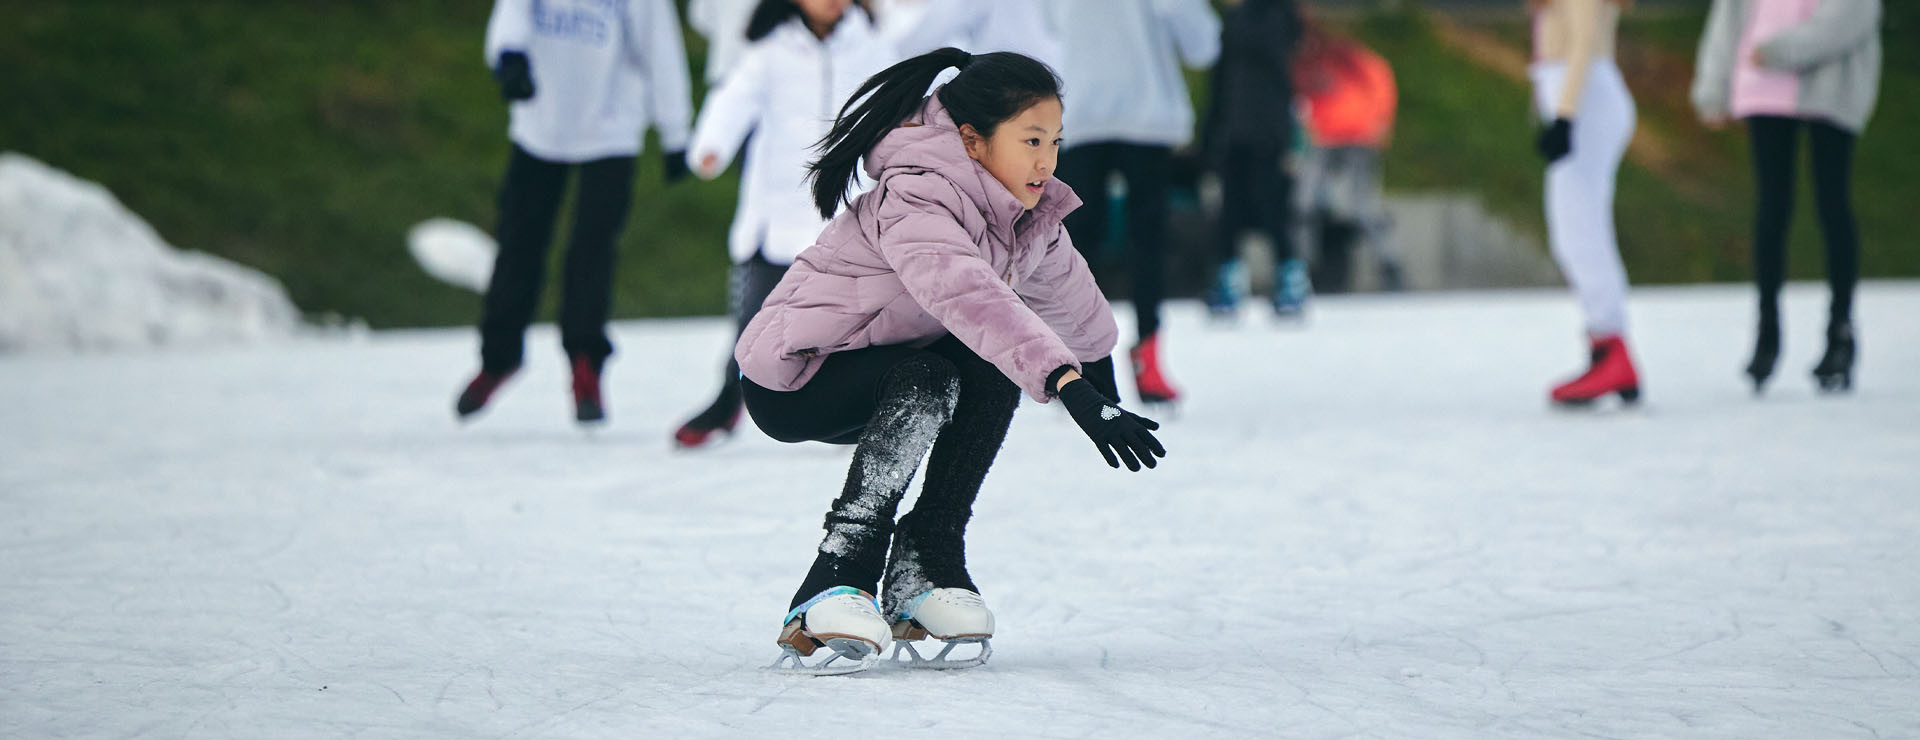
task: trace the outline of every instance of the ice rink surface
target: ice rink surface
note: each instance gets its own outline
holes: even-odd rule
[[[449,407],[477,354],[470,330],[406,331],[225,349],[0,358],[0,737],[463,738],[942,737],[1891,738],[1920,736],[1920,283],[1866,283],[1858,303],[1862,363],[1853,395],[1817,397],[1806,373],[1822,348],[1823,286],[1790,287],[1785,355],[1769,394],[1755,400],[1739,372],[1751,343],[1751,289],[1735,286],[1635,290],[1633,343],[1648,395],[1639,410],[1550,411],[1544,392],[1585,360],[1571,298],[1559,291],[1320,299],[1305,327],[1278,327],[1256,311],[1235,327],[1209,326],[1196,303],[1170,306],[1167,365],[1191,398],[1161,434],[1172,455],[1157,472],[1112,472],[1059,409],[1026,402],[983,493],[970,535],[970,569],[999,617],[993,662],[961,674],[881,669],[849,679],[769,675],[778,625],[849,459],[844,449],[776,444],[752,430],[716,450],[673,452],[670,431],[714,391],[728,328],[719,319],[620,323],[607,391],[612,425],[590,436],[573,428],[552,327],[531,337],[529,367],[475,424],[456,425]]]

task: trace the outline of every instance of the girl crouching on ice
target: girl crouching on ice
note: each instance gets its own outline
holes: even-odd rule
[[[1150,432],[1157,423],[1117,408],[1111,354],[1118,333],[1111,310],[1060,223],[1081,201],[1053,175],[1061,140],[1060,82],[1044,64],[1010,52],[978,55],[946,47],[899,63],[868,79],[843,108],[810,168],[815,205],[830,222],[815,245],[801,253],[735,347],[746,408],[757,425],[774,439],[857,445],[843,489],[827,514],[816,560],[792,599],[778,642],[796,667],[817,670],[841,655],[868,666],[897,638],[984,643],[994,623],[965,567],[963,537],[975,497],[1007,431],[1022,389],[1041,403],[1057,396],[1111,466],[1153,467],[1166,451]],[[835,217],[862,158],[876,186]],[[923,457],[928,460],[922,490],[914,508],[895,522],[894,513]],[[921,96],[949,66],[961,72],[929,97]],[[799,661],[822,646],[834,653],[811,667]]]

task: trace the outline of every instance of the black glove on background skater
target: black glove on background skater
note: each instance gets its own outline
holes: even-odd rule
[[[534,96],[535,90],[528,58],[523,52],[513,51],[501,52],[493,74],[500,87],[503,100],[514,101],[530,99]]]
[[[1156,457],[1166,457],[1166,450],[1150,431],[1160,428],[1156,422],[1118,408],[1117,403],[1104,396],[1084,377],[1069,382],[1059,389],[1057,395],[1074,420],[1094,443],[1110,466],[1118,468],[1123,460],[1130,471],[1140,471],[1142,463],[1149,468],[1157,467]]]
[[[1566,118],[1557,118],[1540,131],[1535,147],[1549,165],[1571,153],[1571,121]]]

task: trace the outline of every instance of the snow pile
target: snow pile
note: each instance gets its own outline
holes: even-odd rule
[[[102,187],[13,152],[0,153],[0,352],[51,349],[98,349],[222,341],[247,341],[288,334],[298,325],[299,313],[277,281],[262,273],[204,253],[176,250]]]
[[[408,244],[410,253],[425,272],[441,281],[483,294],[489,283],[497,248],[496,242],[486,232],[470,223],[448,218],[434,218],[419,223],[408,231]]]

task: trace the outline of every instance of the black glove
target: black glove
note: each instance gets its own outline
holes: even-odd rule
[[[1150,431],[1160,428],[1156,422],[1118,408],[1117,403],[1102,395],[1087,379],[1081,378],[1069,382],[1059,389],[1057,395],[1074,420],[1094,443],[1111,467],[1118,468],[1123,460],[1130,471],[1140,471],[1142,463],[1149,468],[1157,467],[1156,457],[1166,457],[1166,450]]]
[[[1549,165],[1570,153],[1572,147],[1571,136],[1572,122],[1566,118],[1557,118],[1541,130],[1536,141],[1536,149]]]
[[[1092,384],[1096,390],[1109,399],[1119,399],[1119,394],[1113,360],[1110,356],[1097,361],[1082,363],[1080,374]]]
[[[686,150],[662,150],[663,178],[666,184],[674,184],[688,177],[692,173],[686,162]]]
[[[500,87],[502,98],[507,101],[513,101],[530,99],[536,94],[528,58],[525,53],[517,51],[506,51],[501,53],[493,74]]]

